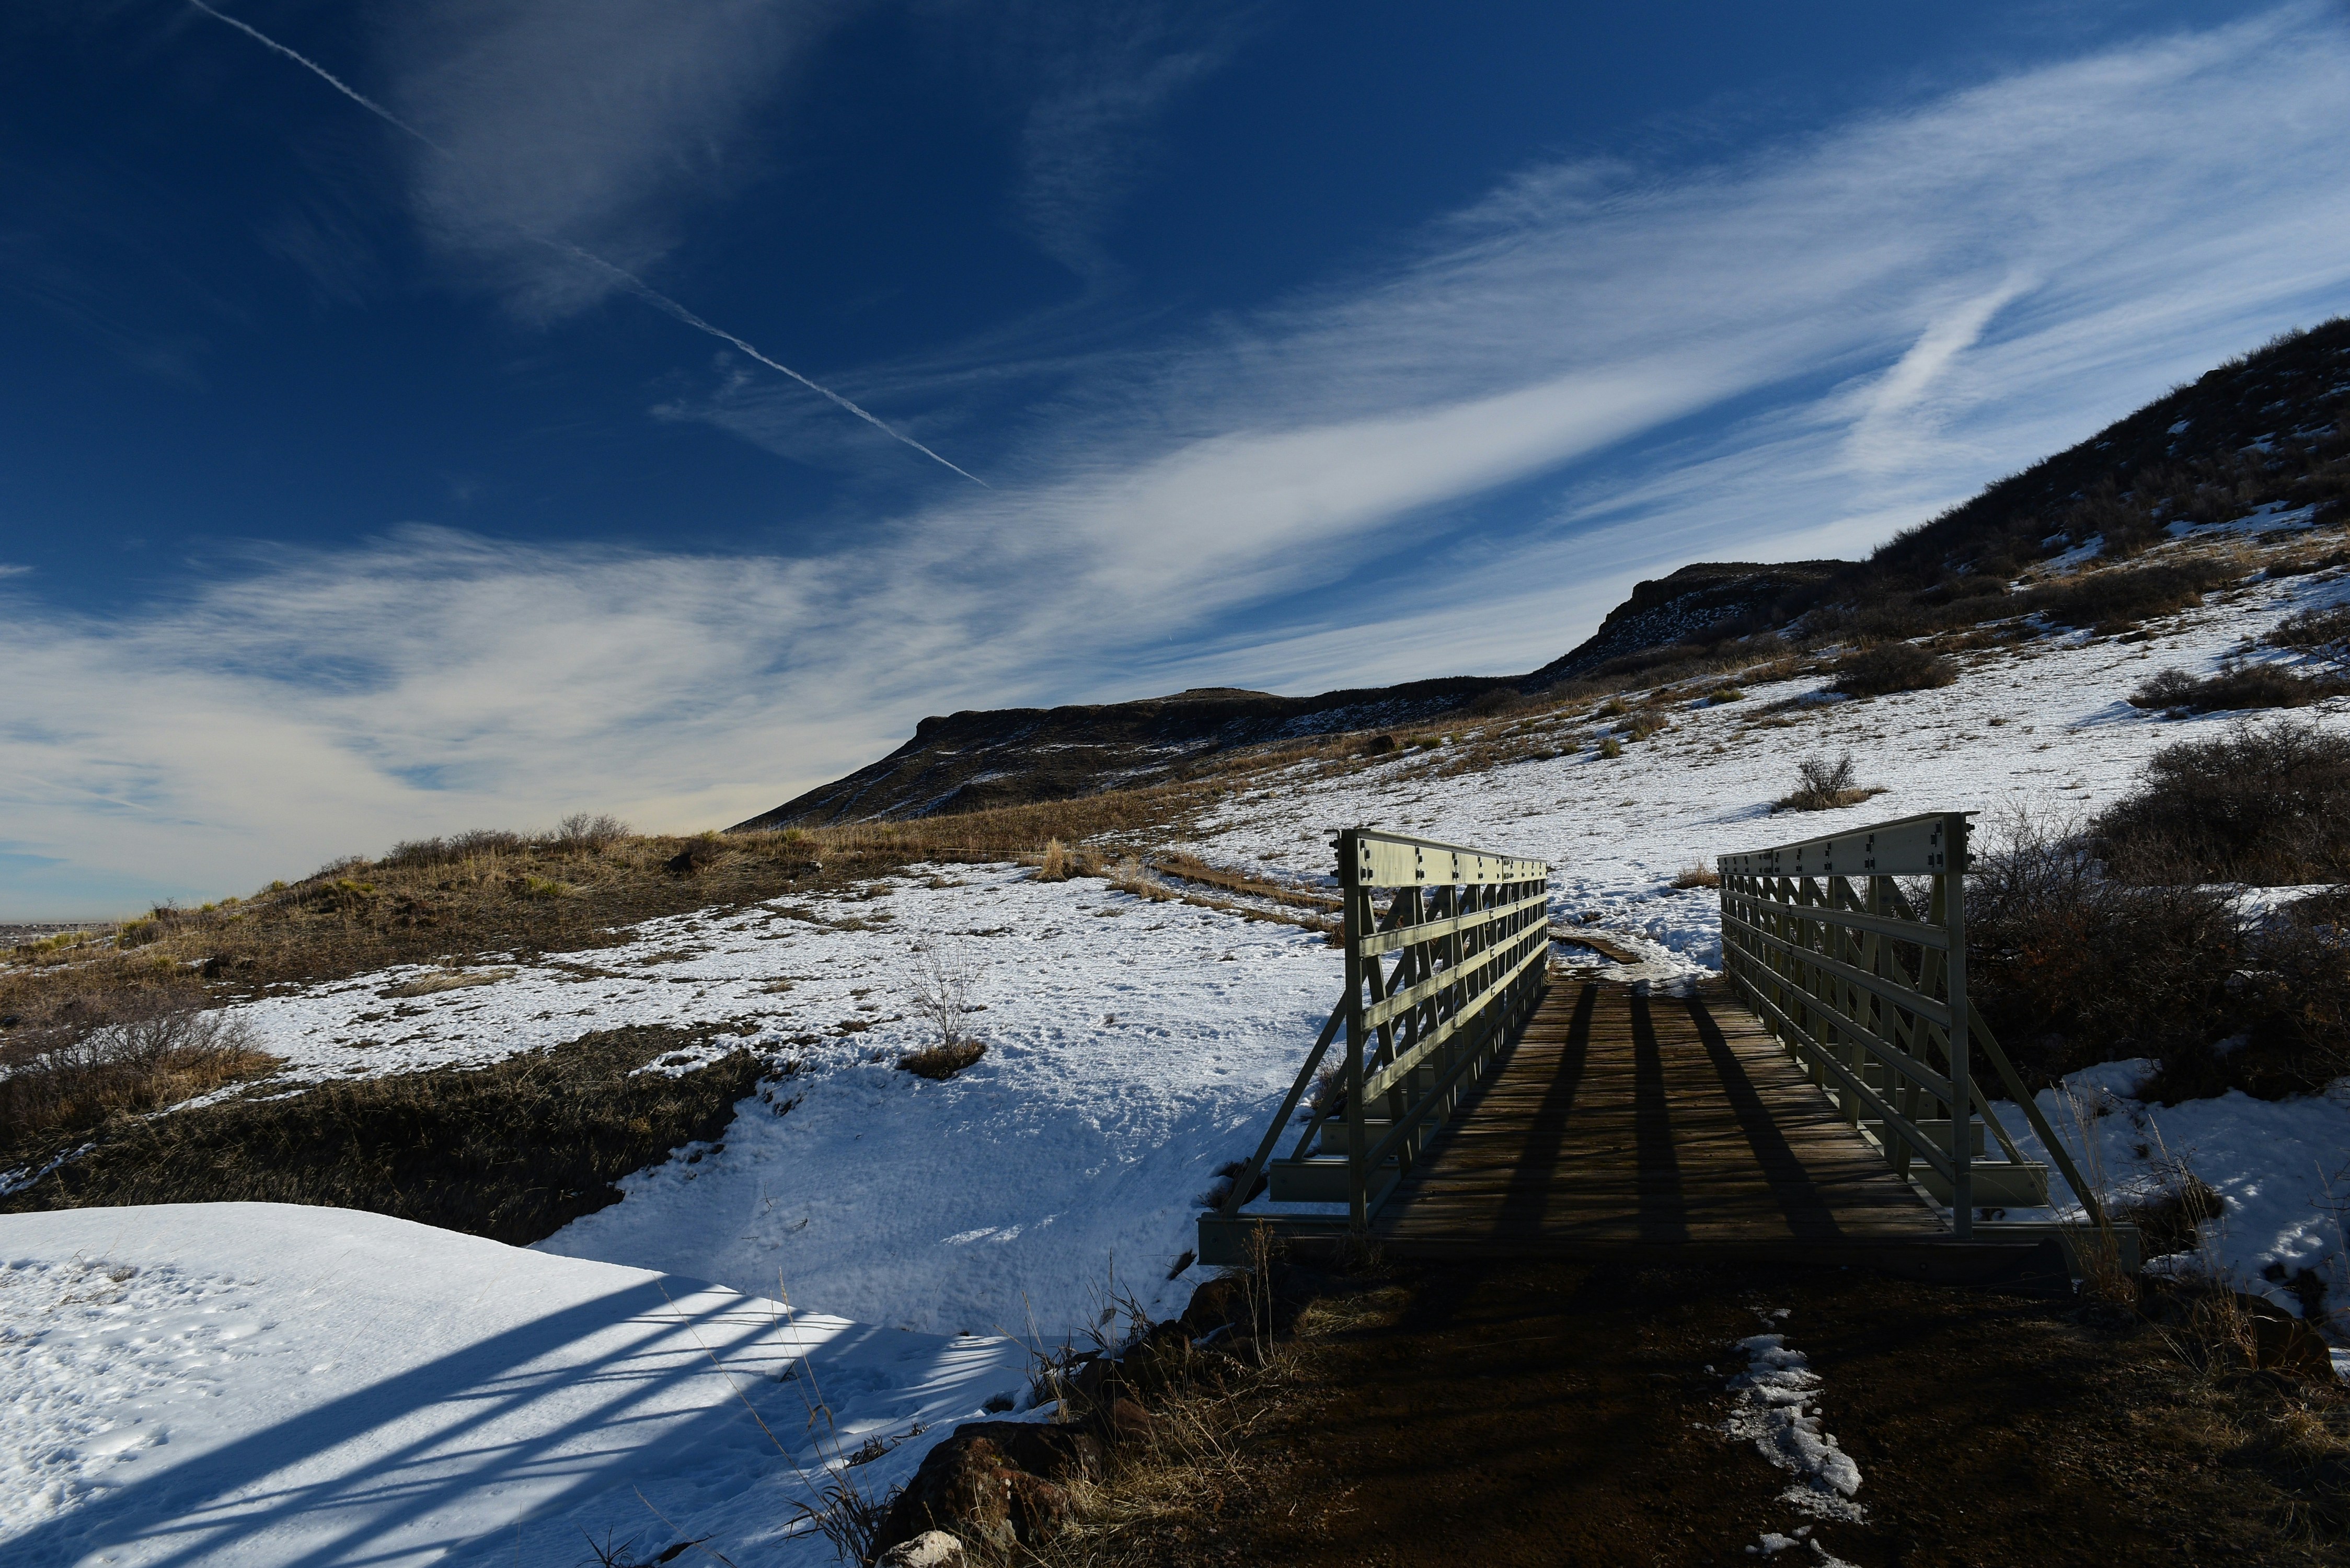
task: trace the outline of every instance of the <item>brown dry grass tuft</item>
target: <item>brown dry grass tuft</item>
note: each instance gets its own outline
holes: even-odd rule
[[[1701,862],[1693,862],[1682,869],[1669,884],[1676,889],[1705,888],[1717,888],[1721,882],[1720,875],[1714,868]]]

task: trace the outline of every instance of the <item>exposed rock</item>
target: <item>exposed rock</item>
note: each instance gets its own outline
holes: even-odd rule
[[[966,1555],[961,1540],[944,1531],[931,1530],[891,1548],[876,1558],[875,1568],[966,1568]]]

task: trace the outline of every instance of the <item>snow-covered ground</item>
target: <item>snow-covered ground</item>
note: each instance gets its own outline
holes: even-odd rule
[[[879,1324],[936,1331],[1065,1333],[1097,1314],[1112,1280],[1156,1310],[1181,1303],[1192,1283],[1166,1276],[1192,1240],[1193,1203],[1222,1162],[1247,1153],[1340,988],[1341,957],[1312,931],[1117,891],[1096,880],[1043,883],[1019,867],[988,867],[876,880],[859,896],[775,900],[743,911],[648,920],[628,944],[480,970],[491,982],[395,1000],[382,995],[436,971],[404,968],[256,1002],[237,1010],[296,1081],[492,1059],[623,1025],[733,1023],[740,1031],[662,1060],[679,1068],[746,1044],[801,1064],[764,1103],[748,1103],[719,1147],[629,1178],[624,1202],[572,1223],[543,1250],[689,1275]],[[970,972],[983,1059],[945,1083],[928,1083],[889,1064],[937,1037],[911,1006],[925,941]]]
[[[904,1480],[932,1442],[1028,1381],[1025,1348],[1001,1336],[955,1337],[883,1329],[648,1271],[547,1255],[380,1216],[275,1204],[223,1204],[51,1212],[0,1218],[0,1551],[12,1568],[78,1564],[433,1563],[576,1568],[593,1542],[635,1543],[639,1562],[694,1536],[715,1535],[739,1567],[833,1561],[822,1538],[785,1531],[826,1480],[824,1463],[873,1440],[887,1451],[847,1472],[871,1496]],[[828,1401],[837,1429],[811,1414]]]
[[[2156,670],[2177,666],[2200,674],[2295,610],[2350,600],[2350,577],[2292,577],[2252,585],[2243,597],[2147,624],[2152,641],[2126,645],[2075,634],[1960,656],[1966,672],[1950,687],[1856,701],[1825,696],[1820,677],[1753,688],[1739,702],[1684,704],[1666,730],[1607,760],[1590,740],[1567,754],[1442,777],[1451,747],[1417,752],[1338,777],[1318,776],[1310,763],[1231,799],[1204,820],[1196,853],[1235,865],[1263,860],[1326,871],[1322,830],[1357,823],[1544,858],[1554,864],[1555,909],[1565,917],[1585,916],[1690,974],[1720,966],[1720,929],[1714,894],[1667,886],[1679,869],[1720,856],[1929,811],[1976,811],[1990,833],[2009,806],[2086,816],[2127,791],[2155,750],[2224,730],[2231,715],[2172,721],[2127,705],[2126,695]],[[1860,784],[1885,793],[1840,811],[1773,815],[1770,803],[1790,792],[1798,758],[1851,752]],[[2350,730],[2350,699],[2335,699],[2296,715],[2335,730]],[[1779,712],[1790,727],[1749,727],[1766,709],[1817,692],[1824,700]]]
[[[1340,957],[1315,933],[997,866],[897,874],[861,890],[644,922],[620,945],[529,961],[484,956],[284,992],[241,1006],[264,1048],[286,1058],[283,1085],[488,1061],[631,1023],[686,1026],[711,1036],[653,1069],[677,1071],[746,1044],[797,1068],[743,1106],[722,1143],[628,1179],[623,1199],[525,1251],[359,1215],[253,1206],[0,1216],[0,1347],[12,1401],[0,1431],[0,1529],[8,1563],[272,1563],[583,1561],[582,1530],[653,1552],[711,1532],[737,1568],[830,1560],[822,1542],[779,1538],[810,1460],[805,1387],[773,1374],[805,1349],[850,1444],[933,1425],[856,1473],[886,1489],[953,1422],[1024,1383],[1019,1335],[1057,1339],[1096,1321],[1116,1290],[1164,1314],[1201,1276],[1174,1269],[1215,1166],[1251,1148],[1340,986]],[[1448,747],[1328,777],[1307,766],[1242,791],[1206,820],[1197,849],[1209,859],[1315,878],[1327,871],[1326,830],[1355,822],[1551,858],[1555,913],[1626,938],[1650,979],[1697,975],[1720,961],[1714,896],[1667,886],[1680,868],[1723,853],[1933,809],[2095,811],[2130,787],[2152,751],[2228,722],[2159,720],[2122,699],[2157,669],[2210,667],[2293,610],[2350,595],[2339,576],[2286,578],[2160,624],[2145,645],[2056,639],[1974,655],[1953,687],[1865,701],[1814,701],[1816,678],[1676,712],[1671,728],[1607,760],[1591,748],[1440,778]],[[2323,1181],[2350,1158],[2350,1106],[2323,1097],[2269,1105],[2235,1096],[2148,1113],[2125,1064],[2102,1070],[2101,1167],[2117,1188],[2155,1180],[2180,1157],[2229,1200],[2213,1245],[2251,1282],[2267,1267],[2342,1269]],[[944,1084],[920,1080],[888,1063],[936,1037],[911,1005],[925,940],[972,971],[984,1059]],[[1773,817],[1799,756],[1850,750],[1877,798],[1841,812]],[[2350,701],[2303,716],[2350,727]]]

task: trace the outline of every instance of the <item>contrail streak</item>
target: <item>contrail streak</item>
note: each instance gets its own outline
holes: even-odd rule
[[[713,325],[621,267],[571,243],[555,240],[508,218],[506,222],[525,238],[609,275],[637,296],[683,324],[729,344],[754,359],[795,381],[909,447],[982,487],[991,488],[983,481],[852,401],[767,355],[745,340]],[[442,157],[456,161],[456,155],[391,111],[347,84],[322,66],[236,18],[220,12],[202,0],[187,0],[194,8],[240,31],[265,47],[304,67],[359,106]]]

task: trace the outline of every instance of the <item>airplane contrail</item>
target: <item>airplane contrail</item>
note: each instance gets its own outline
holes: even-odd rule
[[[507,218],[509,225],[532,241],[611,275],[641,299],[688,326],[721,340],[818,394],[899,441],[985,489],[985,482],[837,393],[765,354],[743,338],[716,327],[627,270],[571,243],[556,240]],[[244,33],[265,47],[308,69],[351,100],[442,157],[456,161],[455,154],[391,111],[349,86],[317,62],[270,37],[243,21],[218,11],[203,0],[187,0],[194,8]]]

